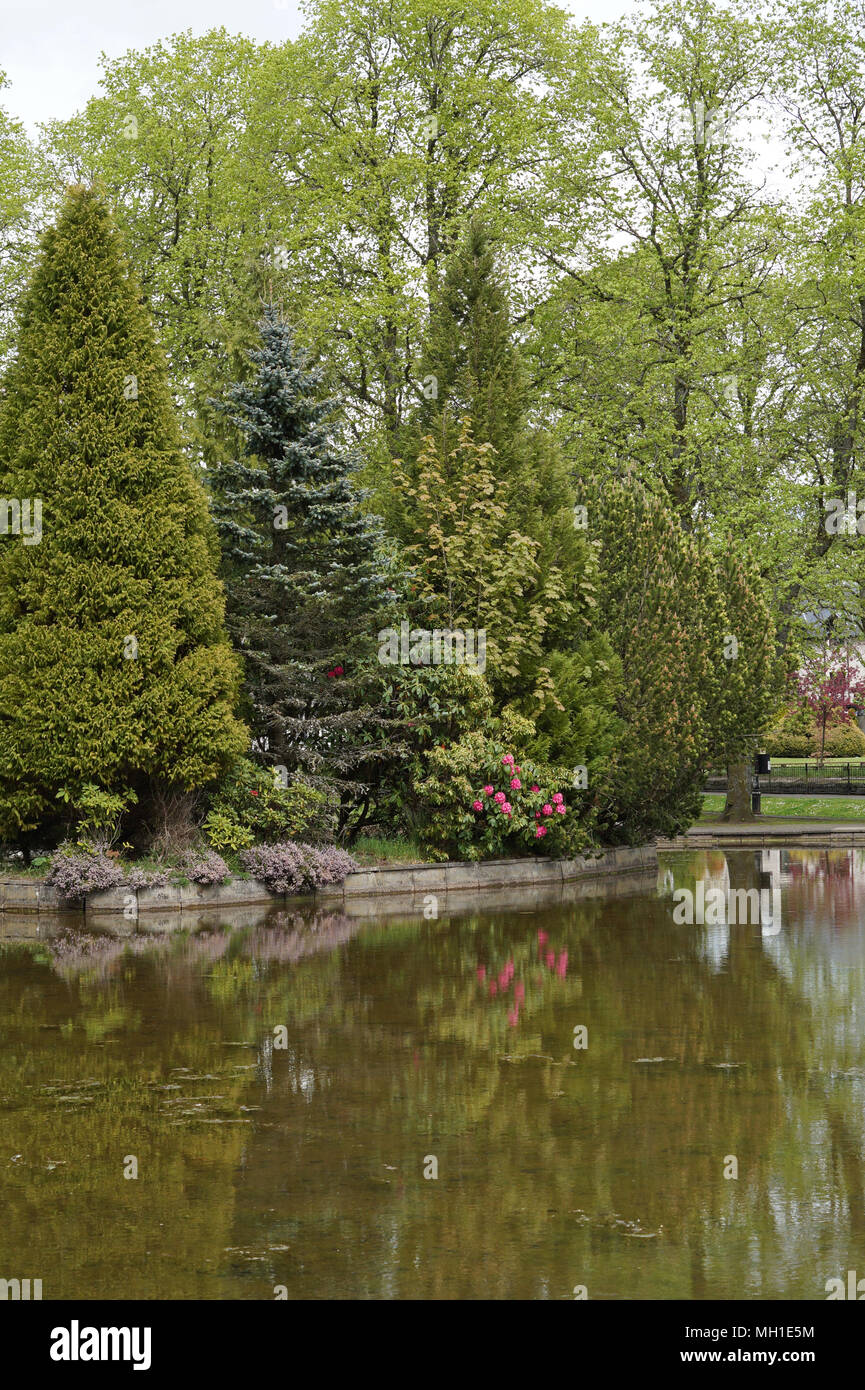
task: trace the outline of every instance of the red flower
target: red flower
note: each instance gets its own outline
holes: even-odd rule
[[[259,791],[255,789],[251,789],[250,794],[255,797],[259,796]]]

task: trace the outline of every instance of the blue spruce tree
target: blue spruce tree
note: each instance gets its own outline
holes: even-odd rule
[[[262,345],[251,354],[252,378],[231,388],[224,408],[244,439],[242,456],[214,470],[214,512],[222,540],[229,630],[245,661],[248,718],[265,761],[330,793],[339,803],[339,825],[343,834],[354,835],[373,812],[381,769],[396,757],[395,726],[379,704],[382,681],[376,659],[377,637],[388,603],[389,567],[379,520],[362,511],[363,494],[354,483],[355,462],[336,440],[331,422],[335,403],[320,396],[320,376],[275,308],[268,305],[260,328]]]

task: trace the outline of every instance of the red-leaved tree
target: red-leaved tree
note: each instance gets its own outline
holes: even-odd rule
[[[797,683],[799,698],[813,710],[820,732],[819,763],[823,764],[826,730],[829,724],[850,724],[850,710],[865,703],[865,683],[846,645],[827,642],[804,659],[798,674]]]

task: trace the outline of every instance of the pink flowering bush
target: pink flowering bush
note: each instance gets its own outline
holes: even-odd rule
[[[471,732],[450,747],[434,749],[428,757],[428,775],[416,788],[429,816],[420,834],[427,852],[435,859],[456,858],[467,860],[536,854],[566,856],[577,853],[591,842],[580,792],[570,790],[570,771],[540,764],[479,732]]]

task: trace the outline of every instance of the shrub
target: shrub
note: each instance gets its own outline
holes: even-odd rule
[[[813,711],[806,705],[796,702],[789,705],[766,737],[765,747],[770,756],[778,758],[790,757],[807,758],[814,755],[817,732]]]
[[[211,810],[205,820],[204,830],[209,843],[218,853],[236,853],[251,846],[255,839],[253,831],[247,826],[231,811]]]
[[[385,666],[384,703],[394,717],[402,722],[409,747],[408,759],[402,758],[393,767],[386,770],[387,790],[379,799],[377,813],[390,830],[404,830],[411,836],[425,814],[414,790],[426,774],[426,760],[430,749],[445,743],[450,745],[473,730],[488,727],[493,717],[493,696],[484,675],[471,665],[442,664],[425,666]],[[371,828],[367,823],[363,833],[368,834]]]
[[[211,851],[188,851],[183,857],[181,862],[183,870],[193,882],[206,886],[225,882],[229,875],[228,867],[220,855]]]
[[[835,725],[826,730],[824,753],[826,757],[853,758],[865,756],[865,735],[855,723]]]
[[[312,848],[311,853],[313,859],[314,887],[319,887],[343,881],[348,874],[357,871],[359,866],[351,855],[335,846],[327,846],[320,848]]]
[[[193,847],[201,835],[201,804],[203,797],[201,791],[190,790],[175,783],[156,781],[149,786],[146,798],[146,809],[140,825],[142,841],[154,856],[161,859],[179,855]]]
[[[450,748],[434,749],[429,756],[427,776],[416,789],[427,810],[427,819],[420,832],[425,849],[436,859],[455,856],[470,861],[516,853],[570,854],[589,843],[588,823],[580,817],[579,799],[572,788],[572,775],[563,769],[551,768],[511,754],[503,745],[476,732],[466,736]]]
[[[217,851],[233,853],[257,843],[277,843],[303,836],[316,840],[326,838],[331,833],[332,821],[324,794],[297,780],[284,787],[278,779],[278,770],[259,767],[248,759],[242,758],[236,761],[215,792],[203,827],[209,843]]]
[[[148,871],[137,867],[127,871],[125,878],[125,884],[130,888],[135,890],[166,886],[170,880],[170,874],[168,870],[160,870]]]
[[[56,888],[60,897],[68,901],[78,901],[88,894],[118,887],[125,882],[123,870],[117,862],[101,854],[88,851],[76,851],[61,849],[52,854],[50,867],[45,877],[46,883]]]
[[[306,873],[306,862],[302,847],[298,844],[286,843],[281,845],[259,846],[243,851],[239,857],[244,868],[256,878],[263,882],[274,892],[287,893],[298,893],[302,891]]]
[[[129,790],[113,793],[91,783],[85,783],[75,791],[63,786],[57,794],[57,799],[70,806],[75,815],[77,840],[83,848],[103,852],[112,846],[119,836],[121,817],[128,807],[138,801],[134,791]]]
[[[327,846],[320,849],[309,845],[288,842],[280,844],[257,846],[241,853],[240,860],[244,868],[274,892],[295,894],[309,892],[318,887],[341,881],[347,874],[356,870],[358,866],[349,854],[333,846]]]
[[[773,731],[766,737],[765,748],[771,757],[780,758],[788,757],[797,758],[807,758],[813,755],[814,749],[814,736],[809,734],[782,727]]]

